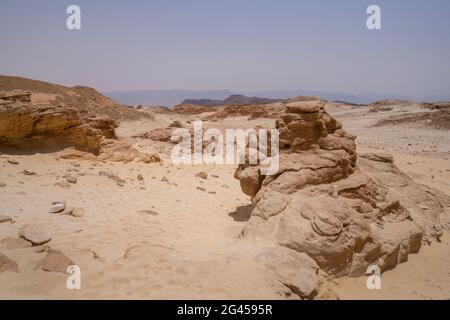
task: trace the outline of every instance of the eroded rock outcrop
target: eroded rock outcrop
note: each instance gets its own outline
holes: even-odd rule
[[[83,119],[76,108],[62,105],[56,106],[44,103],[31,103],[30,98],[31,92],[13,91],[0,93],[1,98],[4,103],[0,104],[0,146],[12,147],[29,149],[39,147],[44,147],[52,149],[73,146],[79,149],[97,153],[100,148],[100,142],[103,137],[115,137],[114,129],[118,126],[115,121],[108,118],[99,118],[95,117]]]
[[[240,165],[234,176],[240,180],[242,190],[252,198],[253,206],[250,220],[243,230],[242,236],[269,239],[281,246],[306,254],[314,260],[321,269],[332,275],[341,276],[347,275],[356,276],[363,275],[370,264],[376,264],[385,270],[407,260],[410,253],[418,252],[423,243],[431,243],[442,235],[442,222],[448,215],[438,198],[413,181],[393,164],[392,156],[382,153],[361,155],[357,160],[355,137],[343,130],[340,122],[326,113],[323,101],[299,101],[285,104],[284,113],[275,121],[280,134],[280,168],[277,174],[270,176],[262,176],[259,165]]]

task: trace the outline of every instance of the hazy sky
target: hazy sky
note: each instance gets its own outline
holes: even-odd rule
[[[141,1],[59,0],[0,0],[0,74],[17,75],[70,85],[80,84],[92,86],[103,91],[177,88],[184,89],[228,89],[237,90],[303,89],[354,93],[374,92],[422,96],[450,94],[450,0],[341,0],[178,0]],[[71,4],[80,5],[82,12],[82,30],[72,32],[66,28],[66,7]],[[372,32],[366,28],[366,10],[369,4],[378,4],[382,11],[382,30]]]

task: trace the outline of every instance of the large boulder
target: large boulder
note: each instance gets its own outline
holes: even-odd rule
[[[284,113],[277,118],[276,125],[280,134],[280,155],[279,171],[275,175],[265,176],[261,174],[260,165],[241,164],[236,171],[235,177],[240,180],[242,190],[252,198],[253,208],[249,221],[242,231],[242,236],[264,239],[305,254],[312,258],[323,271],[336,276],[357,276],[365,274],[368,265],[377,264],[384,270],[407,260],[408,254],[418,252],[423,243],[430,244],[442,235],[443,221],[448,215],[438,197],[427,191],[394,166],[392,156],[384,153],[363,154],[358,160],[356,152],[355,137],[344,131],[340,122],[325,112],[323,101],[309,101],[298,101],[285,104]]]

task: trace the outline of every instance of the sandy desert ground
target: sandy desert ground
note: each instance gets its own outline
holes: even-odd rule
[[[151,163],[132,162],[122,163],[85,158],[64,159],[63,152],[0,155],[0,215],[8,215],[14,220],[0,224],[0,239],[17,238],[20,226],[36,222],[52,236],[49,246],[55,250],[60,250],[82,269],[82,290],[70,290],[66,288],[67,273],[46,272],[36,267],[37,262],[45,256],[46,246],[31,247],[12,241],[1,241],[0,251],[18,263],[18,272],[0,272],[0,299],[171,299],[299,299],[288,288],[278,281],[270,269],[264,268],[254,258],[269,244],[239,237],[250,215],[251,201],[241,190],[239,181],[232,177],[237,166],[173,165],[170,160],[170,144],[132,137],[151,129],[164,128],[176,119],[184,123],[197,117],[188,115],[156,113],[153,118],[122,122],[116,131],[120,138],[130,141],[139,151],[159,154],[163,162]],[[379,120],[406,111],[394,108],[390,111],[370,113],[368,107],[357,107],[329,104],[325,110],[342,121],[346,131],[357,135],[358,152],[369,150],[383,150],[394,155],[395,164],[417,182],[430,186],[450,195],[450,131],[419,127],[412,125],[374,126]],[[321,287],[317,299],[450,299],[450,235],[444,234],[440,243],[422,247],[419,254],[409,256],[409,261],[383,274],[381,290],[367,290],[365,277],[335,279],[320,273]],[[270,119],[247,120],[247,117],[233,117],[206,124],[217,128],[234,127],[246,128],[273,123]],[[48,213],[53,201],[65,201],[67,205],[84,209],[84,217]],[[205,179],[194,176],[199,172],[206,172],[209,176]],[[418,107],[411,106],[409,112],[421,112]],[[71,182],[67,182],[68,177],[76,177]],[[112,174],[121,179],[111,179]]]

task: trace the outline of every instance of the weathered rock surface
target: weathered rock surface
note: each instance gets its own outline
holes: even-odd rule
[[[195,177],[199,177],[199,178],[207,180],[206,179],[208,178],[208,174],[206,172],[202,171],[203,172],[197,172],[199,173],[195,174]]]
[[[13,221],[12,220],[12,217],[5,215],[0,215],[0,223],[4,223]]]
[[[66,208],[66,203],[63,201],[55,201],[57,202],[53,202],[52,205],[49,210],[49,213],[59,213],[65,210]]]
[[[363,275],[370,264],[378,264],[384,271],[408,259],[408,254],[418,252],[423,243],[431,243],[442,235],[443,221],[449,214],[442,205],[442,199],[425,190],[397,168],[391,155],[383,153],[364,154],[358,160],[353,136],[345,132],[338,121],[325,112],[321,101],[305,101],[286,104],[284,113],[277,119],[276,124],[280,132],[280,168],[277,174],[270,176],[261,175],[259,165],[240,165],[234,175],[240,180],[242,190],[253,199],[253,207],[250,220],[242,231],[243,236],[269,239],[278,245],[309,255],[325,272],[338,276],[350,275],[355,276]]]
[[[138,162],[151,163],[161,162],[161,159],[158,154],[153,153],[151,154],[138,151],[129,141],[123,140],[118,140],[106,139],[101,142],[101,152],[98,158],[100,160],[105,160],[115,162],[121,162],[128,163],[134,161]]]
[[[297,252],[293,250],[281,247],[274,247],[272,248],[268,248],[262,253],[256,256],[255,260],[274,272],[280,281],[293,292],[302,298],[312,298],[317,294],[319,285],[318,274],[318,267],[315,261],[306,254]]]
[[[98,153],[100,149],[100,142],[103,138],[116,139],[115,129],[117,125],[116,119],[138,119],[152,116],[124,106],[99,93],[95,89],[79,86],[71,88],[55,84],[17,77],[0,76],[0,147],[11,147],[30,150],[32,148],[62,149],[66,147],[72,147],[94,153]]]
[[[19,237],[29,241],[34,245],[41,245],[50,241],[52,237],[45,231],[44,227],[38,225],[32,224],[28,224],[23,226],[19,229]]]
[[[30,247],[32,246],[31,242],[21,238],[8,237],[1,240],[1,243],[5,244],[7,249],[11,250],[16,249],[18,249]]]
[[[64,106],[54,106],[47,104],[24,102],[18,100],[6,105],[0,105],[0,145],[5,146],[23,148],[45,147],[50,148],[61,148],[70,146],[74,146],[80,149],[95,153],[99,151],[100,147],[100,141],[104,136],[104,132],[107,132],[110,136],[116,125],[114,121],[105,121],[101,122],[95,120],[89,121],[82,118],[76,108]]]
[[[126,181],[121,178],[117,175],[113,173],[109,172],[101,171],[99,172],[99,176],[105,177],[110,179],[114,181],[115,181],[118,186],[123,187],[126,183]]]
[[[47,256],[38,263],[38,267],[45,271],[50,272],[57,272],[66,273],[68,267],[74,265],[74,262],[69,258],[60,250],[50,250],[47,254]]]
[[[1,253],[0,254],[0,273],[2,273],[8,271],[14,272],[18,272],[18,267],[17,263],[13,260],[9,258],[5,255]]]

